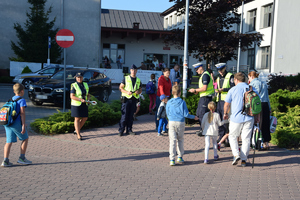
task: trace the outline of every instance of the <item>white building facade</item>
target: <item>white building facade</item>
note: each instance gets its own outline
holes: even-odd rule
[[[298,64],[300,61],[300,57],[298,53],[300,49],[300,38],[298,33],[300,28],[294,21],[300,18],[300,13],[298,10],[300,7],[300,0],[254,0],[244,4],[243,19],[243,28],[242,33],[254,33],[258,32],[264,35],[260,46],[254,45],[246,50],[248,51],[241,52],[240,61],[240,69],[244,71],[248,71],[252,69],[255,69],[259,71],[275,73],[294,74],[300,72]],[[176,28],[184,28],[184,16],[178,16],[175,10],[171,8],[165,12],[166,14],[164,17],[164,29],[169,30]],[[227,62],[227,67],[236,70],[237,66],[237,61],[233,60]],[[242,6],[240,6],[237,13],[242,14]],[[239,32],[239,27],[235,25],[234,29]]]

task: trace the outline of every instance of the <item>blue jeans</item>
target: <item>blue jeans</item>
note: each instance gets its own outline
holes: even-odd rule
[[[168,120],[165,118],[160,118],[159,121],[158,129],[158,133],[161,134],[161,126],[164,132],[165,130],[166,132],[166,127],[168,123]]]
[[[161,96],[156,96],[156,109],[155,116],[156,130],[158,128],[159,122],[157,119],[157,112],[161,102],[160,97]]]

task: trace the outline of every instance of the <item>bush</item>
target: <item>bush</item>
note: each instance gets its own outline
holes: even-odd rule
[[[300,105],[300,90],[296,91],[297,92],[292,92],[288,90],[285,90],[279,89],[277,92],[270,95],[269,96],[272,111],[281,112],[286,112],[288,108],[289,107],[293,107],[297,105]]]
[[[296,105],[295,107],[287,107],[287,111],[286,113],[282,112],[274,112],[273,115],[277,117],[278,124],[277,125],[276,131],[272,134],[270,135],[272,136],[271,143],[275,144],[279,147],[286,148],[294,148],[298,149],[300,144],[300,106]]]
[[[0,76],[0,83],[12,83],[13,78],[12,77],[4,76]]]
[[[65,113],[58,111],[59,112],[45,118],[37,119],[29,125],[37,132],[43,134],[51,134],[66,133],[74,131],[74,119],[71,115],[71,111]],[[100,102],[94,97],[91,99],[97,101],[97,105],[93,106],[91,105],[88,107],[89,111],[89,117],[84,126],[83,125],[83,129],[87,128],[100,127],[116,124],[120,119],[121,115],[121,111],[115,111],[111,108],[109,104]]]
[[[22,70],[21,74],[28,73],[32,72],[30,68],[27,66]]]
[[[300,89],[300,72],[298,75],[294,76],[283,76],[279,74],[271,75],[271,77],[268,83],[269,87],[269,94],[270,94],[274,93],[281,89],[283,90],[296,91]]]

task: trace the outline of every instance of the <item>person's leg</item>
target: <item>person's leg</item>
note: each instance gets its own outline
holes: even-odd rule
[[[137,109],[137,100],[129,100],[130,104],[129,102],[128,111],[127,109],[128,115],[125,117],[128,117],[127,124],[127,133],[132,132],[133,132],[132,129],[134,117],[133,116],[134,113]]]
[[[153,114],[152,113],[152,110],[154,102],[153,95],[154,94],[149,94],[149,101],[150,99],[149,108],[149,113]]]
[[[219,114],[221,121],[223,120],[224,112],[224,107],[225,101],[219,101],[217,105],[217,113]],[[219,127],[219,140],[221,140],[221,138],[225,135],[226,131],[225,125],[223,125]]]
[[[215,136],[210,137],[212,138],[213,147],[214,153],[214,158],[215,160],[218,159],[217,148],[217,138],[219,137]]]
[[[89,117],[83,117],[82,119],[81,117],[80,124],[80,130],[81,130],[88,118]]]
[[[178,157],[181,157],[182,158],[184,154],[184,136],[185,126],[185,122],[176,122],[177,126],[176,129],[177,129],[176,133],[177,131],[177,151]]]
[[[239,151],[238,146],[237,139],[239,136],[241,132],[243,125],[244,124],[236,123],[235,123],[231,121],[229,125],[229,139],[230,145],[232,152],[233,156],[235,157],[239,156]]]
[[[157,120],[157,116],[158,108],[161,102],[159,96],[157,96],[156,99],[156,108],[155,115],[156,129],[158,128],[159,121]]]
[[[208,160],[209,151],[210,143],[210,138],[207,134],[205,137],[205,160]]]
[[[27,139],[22,141],[20,148],[20,154],[23,155],[21,154],[25,155],[27,149],[28,143],[29,138],[27,138]]]
[[[79,140],[80,136],[80,118],[78,117],[74,117],[74,124],[75,130],[77,134],[77,137]]]
[[[163,131],[166,132],[166,127],[168,123],[168,120],[165,118],[163,118]]]
[[[158,131],[158,135],[161,135],[161,129],[163,125],[163,121],[164,122],[163,118],[160,118],[159,120]]]
[[[121,118],[119,124],[119,128],[118,132],[119,130],[119,135],[122,136],[123,132],[124,134],[126,123],[126,107],[127,103],[122,103],[121,110],[121,115],[122,113]]]
[[[175,145],[177,138],[175,127],[175,122],[171,121],[169,123],[169,157],[171,161],[174,160],[175,160],[176,151],[176,147]]]
[[[4,159],[9,159],[10,150],[11,150],[12,143],[6,143],[4,146]]]
[[[250,147],[250,143],[251,135],[253,127],[254,119],[253,119],[250,121],[244,122],[241,134],[242,143],[241,152],[241,160],[246,161],[249,153]]]
[[[221,139],[219,142],[220,145],[222,143],[228,138],[229,134],[230,133],[226,133]]]

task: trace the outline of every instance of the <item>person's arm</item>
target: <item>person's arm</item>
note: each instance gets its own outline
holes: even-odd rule
[[[201,122],[201,127],[203,131],[205,126],[206,125],[207,119],[208,114],[205,114],[203,117],[202,121]]]
[[[161,117],[161,114],[163,110],[163,106],[159,106],[157,114],[157,119],[158,121]]]
[[[124,83],[121,83],[119,87],[119,91],[120,89],[121,93],[125,93],[129,95],[130,95],[133,93],[124,89],[125,85]]]
[[[198,117],[194,115],[189,114],[189,112],[185,101],[183,101],[183,116],[186,118],[198,120]]]
[[[223,119],[226,120],[230,117],[228,115],[230,107],[230,103],[229,103],[225,101],[224,108],[224,114]]]
[[[162,83],[161,76],[158,81],[158,90],[160,91],[160,95],[161,95],[165,94],[163,88],[163,84]]]
[[[22,125],[22,129],[21,134],[24,134],[26,130],[25,129],[25,125],[26,127],[25,122],[26,119],[25,114],[25,107],[23,106],[24,107],[20,107],[20,114]]]

